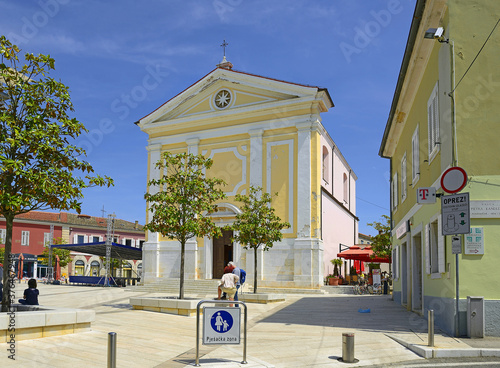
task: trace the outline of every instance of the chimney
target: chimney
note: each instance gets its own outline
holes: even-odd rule
[[[137,230],[138,228],[138,220],[135,221],[134,229]]]

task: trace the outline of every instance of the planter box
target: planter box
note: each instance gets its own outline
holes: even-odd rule
[[[0,343],[8,342],[12,333],[8,331],[9,327],[15,327],[15,341],[54,336],[90,331],[91,324],[95,319],[95,312],[91,310],[72,309],[64,308],[56,308],[41,306],[33,306],[12,304],[10,312],[4,312],[0,313]]]

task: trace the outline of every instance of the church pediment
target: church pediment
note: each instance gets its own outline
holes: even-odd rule
[[[181,96],[182,98],[174,108],[158,118],[158,120],[162,121],[225,110],[233,109],[294,98],[299,96],[245,85],[231,81],[222,79],[218,79],[202,90]]]
[[[197,119],[211,116],[210,114],[225,111],[233,113],[240,111],[246,111],[265,108],[265,103],[270,106],[285,100],[299,99],[304,97],[315,99],[318,91],[318,87],[305,86],[276,80],[240,72],[218,68],[161,106],[157,110],[140,120],[142,126],[161,122],[166,123],[173,120],[184,120],[192,117]]]

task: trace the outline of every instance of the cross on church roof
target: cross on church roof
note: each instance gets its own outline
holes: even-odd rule
[[[225,38],[223,42],[220,46],[223,47],[223,54],[224,58],[226,56],[225,54],[225,50],[228,45],[228,44],[225,40]]]
[[[223,55],[223,59],[218,65],[217,63],[217,67],[226,69],[231,70],[233,66],[230,62],[226,60],[225,50],[228,45],[228,44],[224,39],[223,43],[220,45],[223,49],[224,57]]]

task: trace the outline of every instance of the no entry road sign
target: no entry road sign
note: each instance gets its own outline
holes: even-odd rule
[[[441,186],[444,191],[451,194],[456,193],[462,190],[465,186],[468,178],[466,173],[464,169],[460,167],[451,167],[444,172],[441,177]]]

